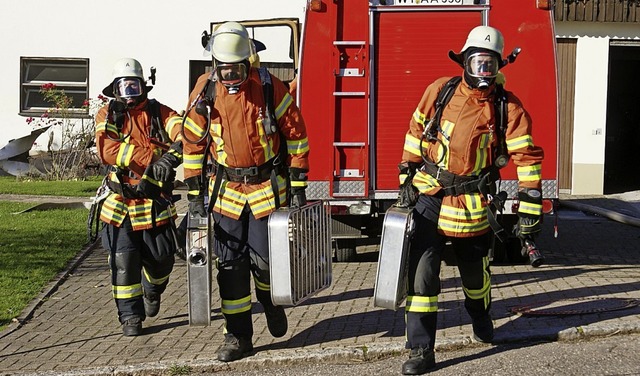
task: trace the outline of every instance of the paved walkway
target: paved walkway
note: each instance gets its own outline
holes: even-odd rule
[[[333,281],[329,288],[298,306],[286,309],[290,327],[286,337],[275,339],[269,335],[260,303],[253,304],[255,355],[227,365],[216,360],[215,352],[222,343],[222,319],[218,294],[215,290],[211,327],[189,327],[186,294],[186,264],[178,259],[159,315],[144,322],[144,335],[137,337],[122,337],[111,293],[106,251],[97,247],[84,251],[75,261],[72,268],[53,281],[22,315],[20,324],[14,324],[0,334],[0,375],[52,374],[125,375],[174,374],[176,369],[189,369],[195,373],[258,367],[264,364],[326,360],[360,360],[395,354],[403,350],[404,338],[403,310],[394,311],[373,307],[373,297],[378,252],[366,248],[355,263],[333,263]],[[609,335],[626,332],[640,332],[640,236],[640,229],[592,214],[561,207],[557,216],[546,217],[544,234],[538,242],[548,261],[538,269],[527,265],[493,264],[493,316],[496,329],[495,343],[514,341],[565,340],[586,336]],[[442,269],[439,326],[436,350],[443,351],[462,346],[490,346],[472,343],[470,321],[463,308],[463,295],[456,266],[444,264]],[[584,198],[578,201],[639,218],[640,195]],[[533,316],[512,313],[515,308],[541,313]],[[558,238],[552,237],[557,218]]]

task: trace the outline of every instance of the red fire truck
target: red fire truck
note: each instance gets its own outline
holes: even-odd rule
[[[399,162],[409,121],[426,86],[438,77],[462,75],[461,69],[447,57],[448,50],[459,51],[472,27],[485,24],[498,28],[505,36],[505,56],[518,46],[522,51],[516,61],[503,69],[506,80],[505,88],[518,96],[532,117],[534,142],[544,148],[543,189],[547,213],[553,206],[551,201],[557,198],[558,105],[555,38],[551,0],[308,0],[304,20],[282,19],[242,21],[256,39],[262,41],[268,48],[260,52],[261,62],[284,81],[297,80],[297,102],[306,121],[311,149],[308,200],[329,200],[332,210],[332,235],[338,261],[349,261],[356,255],[357,239],[379,237],[383,214],[397,199]],[[517,181],[514,165],[502,170],[500,186],[512,198],[517,197]],[[503,224],[507,229],[515,223],[515,201],[511,199],[502,216]],[[509,248],[495,245],[493,257],[499,261],[509,254]],[[282,45],[286,49],[284,58],[275,57]],[[516,259],[520,253],[519,242],[511,254]]]

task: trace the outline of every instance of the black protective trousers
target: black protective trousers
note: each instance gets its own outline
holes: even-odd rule
[[[109,263],[111,271],[112,287],[113,294],[118,311],[118,316],[121,323],[132,317],[136,316],[146,319],[143,300],[143,292],[162,294],[165,290],[175,262],[174,254],[176,249],[176,240],[174,226],[170,224],[155,227],[145,230],[133,231],[130,219],[126,216],[120,228],[110,224],[105,225],[102,234],[102,246],[109,251]]]
[[[481,317],[489,313],[491,301],[490,290],[490,270],[488,260],[489,234],[466,238],[449,238],[437,232],[437,224],[442,198],[421,195],[414,209],[415,232],[412,238],[409,256],[408,287],[408,296],[405,310],[407,339],[406,348],[417,348],[434,349],[437,325],[438,296],[441,291],[440,273],[443,253],[453,251],[456,259],[465,297],[465,308],[472,319]],[[447,240],[451,240],[451,248],[446,247]]]
[[[251,317],[251,275],[253,274],[257,300],[265,307],[273,307],[270,292],[269,256],[268,225],[268,216],[256,219],[246,204],[239,219],[233,219],[217,213],[213,213],[214,225],[214,237],[213,244],[215,253],[219,257],[217,266],[218,272],[217,279],[221,301],[222,312],[225,320],[225,333],[251,340],[253,333],[253,327]]]

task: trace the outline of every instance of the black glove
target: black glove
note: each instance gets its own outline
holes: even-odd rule
[[[539,233],[542,229],[541,224],[542,200],[541,192],[536,189],[526,189],[520,191],[518,195],[520,203],[518,211],[518,221],[514,229],[514,235],[523,240],[527,238],[531,239],[535,235]]]
[[[398,199],[395,205],[396,207],[407,208],[415,206],[420,192],[413,186],[412,181],[419,164],[411,162],[403,162],[397,166],[400,169],[399,178],[401,182],[398,195]]]
[[[297,188],[299,189],[292,188],[291,193],[292,194],[291,201],[291,207],[294,208],[305,206],[307,202],[306,198],[305,189],[303,189]]]
[[[189,213],[194,216],[207,217],[207,212],[205,208],[204,201],[204,196],[202,195],[193,196],[188,194],[189,208]]]
[[[307,174],[308,170],[300,168],[291,167],[289,170],[290,174],[291,186],[291,194],[290,207],[301,207],[307,204],[305,190],[307,186]]]
[[[175,169],[182,163],[181,159],[182,151],[182,143],[180,141],[174,143],[168,151],[158,160],[152,164],[153,175],[156,180],[164,182],[171,181],[175,178]]]
[[[189,213],[194,216],[207,217],[207,212],[204,203],[204,194],[202,185],[200,177],[194,176],[195,177],[186,178],[185,183],[189,190],[187,197],[189,204]]]

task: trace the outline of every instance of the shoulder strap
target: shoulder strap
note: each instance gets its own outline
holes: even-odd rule
[[[437,133],[440,128],[440,124],[443,110],[446,106],[450,100],[454,93],[456,88],[461,81],[462,77],[460,76],[455,76],[448,80],[439,92],[435,104],[435,108],[434,121],[435,127],[431,127],[429,130],[429,136],[435,138]]]
[[[277,132],[278,129],[277,124],[277,118],[275,114],[275,110],[273,90],[273,85],[271,79],[270,73],[266,67],[259,67],[258,70],[260,77],[263,89],[263,93],[265,101],[266,111],[266,115],[263,121],[264,129],[266,134],[269,135]]]

